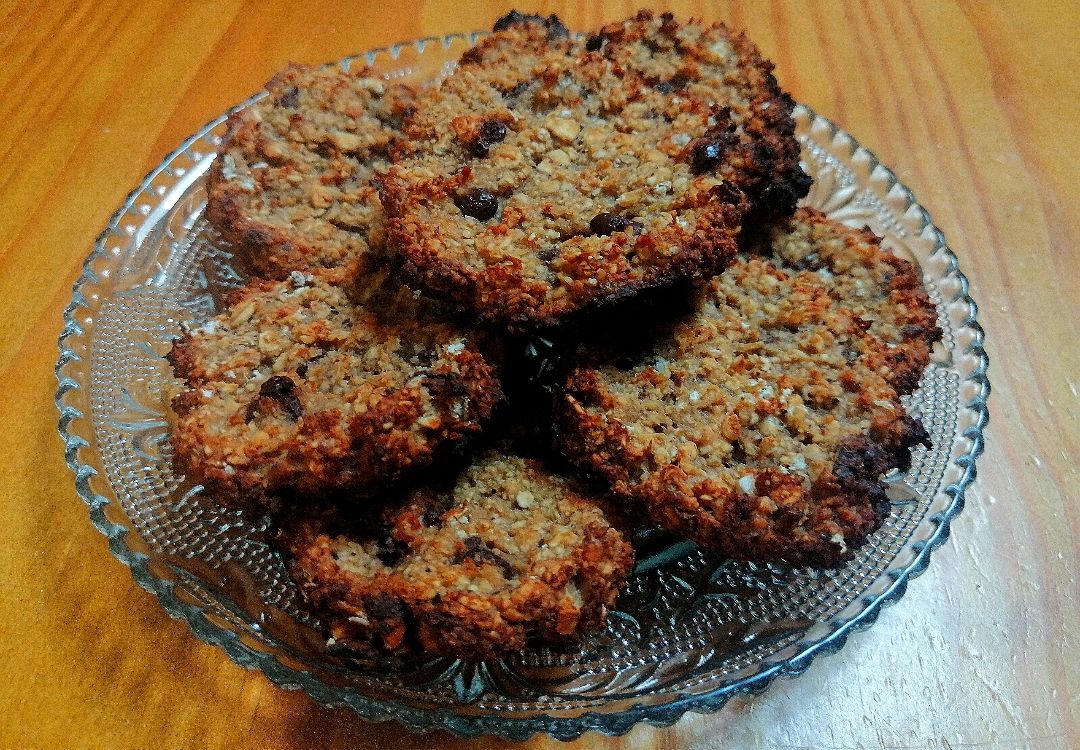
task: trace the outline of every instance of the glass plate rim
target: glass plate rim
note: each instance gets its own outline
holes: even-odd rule
[[[165,156],[127,196],[97,237],[72,290],[72,300],[64,310],[55,375],[58,383],[54,399],[59,412],[58,430],[64,444],[66,463],[74,475],[76,492],[88,506],[91,523],[107,538],[111,553],[131,570],[135,583],[158,599],[170,617],[187,622],[198,639],[222,649],[240,666],[261,671],[280,688],[304,691],[322,705],[350,708],[367,721],[397,720],[416,732],[443,728],[460,737],[474,737],[485,733],[520,741],[541,732],[563,740],[574,739],[591,730],[611,737],[624,734],[640,721],[657,727],[670,726],[687,712],[714,713],[736,695],[759,695],[778,677],[792,678],[801,674],[819,656],[837,653],[851,635],[873,625],[883,607],[897,602],[906,592],[908,582],[926,570],[933,552],[949,538],[951,522],[964,507],[965,492],[976,477],[976,461],[984,449],[983,432],[988,419],[987,401],[990,391],[984,330],[977,320],[978,307],[970,295],[968,279],[959,268],[959,260],[930,216],[894,172],[849,134],[805,104],[797,104],[811,125],[823,125],[833,140],[843,135],[849,160],[857,154],[867,161],[870,173],[884,177],[889,195],[896,193],[903,204],[901,215],[916,210],[920,232],[930,231],[934,254],[942,253],[949,267],[946,275],[958,281],[958,292],[947,304],[959,303],[966,311],[955,331],[968,329],[971,339],[964,352],[974,359],[974,366],[961,383],[975,386],[975,396],[959,406],[974,415],[974,422],[960,434],[971,443],[967,451],[951,460],[962,471],[958,479],[940,490],[952,497],[946,508],[924,520],[936,526],[927,538],[908,544],[915,556],[906,566],[888,571],[891,582],[872,598],[863,598],[863,609],[850,619],[833,621],[831,630],[813,642],[801,641],[797,655],[704,694],[683,696],[657,705],[638,703],[614,715],[589,710],[573,717],[540,716],[518,719],[498,716],[464,715],[447,708],[420,709],[392,700],[375,700],[349,688],[338,688],[325,684],[310,673],[286,665],[273,654],[251,648],[235,633],[212,623],[200,608],[177,597],[172,584],[153,575],[150,557],[126,544],[127,528],[108,519],[105,507],[117,500],[96,492],[90,482],[99,472],[80,456],[93,447],[92,427],[84,397],[87,390],[70,372],[82,361],[75,345],[87,335],[75,317],[80,308],[90,309],[82,288],[99,280],[93,263],[106,255],[106,243],[139,198],[174,160],[233,113],[266,95],[262,90],[212,119]],[[428,44],[474,43],[485,31],[430,37],[394,44],[327,63],[347,67],[358,60],[373,63],[382,55],[396,61],[402,50],[411,47],[420,54]]]

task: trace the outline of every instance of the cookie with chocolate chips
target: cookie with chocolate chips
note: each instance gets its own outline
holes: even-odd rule
[[[707,277],[721,270],[733,258],[744,215],[766,191],[764,173],[752,178],[743,174],[787,139],[798,175],[797,149],[790,123],[790,101],[780,95],[761,58],[745,55],[749,42],[725,48],[710,42],[709,59],[726,69],[731,80],[714,91],[710,85],[658,86],[655,70],[627,66],[615,52],[623,42],[607,29],[604,44],[592,51],[586,39],[567,35],[553,19],[517,15],[497,24],[497,31],[464,56],[457,70],[418,102],[379,190],[390,219],[388,236],[403,258],[405,275],[418,285],[453,298],[483,316],[517,332],[557,326],[576,313],[683,280]],[[768,117],[744,118],[747,97],[771,97],[784,127],[761,134]]]
[[[652,521],[727,556],[759,562],[785,560],[794,564],[829,566],[849,558],[890,512],[881,475],[909,464],[911,447],[929,438],[920,422],[906,414],[899,396],[912,392],[930,358],[931,345],[940,335],[934,310],[914,265],[883,250],[872,232],[844,227],[807,208],[769,228],[754,251],[743,255],[689,299],[689,310],[648,330],[635,330],[631,341],[588,348],[566,377],[557,403],[559,440],[567,457],[601,478]]]
[[[412,104],[413,90],[401,84],[388,83],[359,68],[348,72],[339,67],[290,66],[268,83],[266,97],[229,116],[228,129],[208,177],[206,218],[229,243],[239,263],[248,273],[281,280],[293,270],[335,269],[347,275],[357,260],[381,249],[385,232],[385,218],[372,180],[377,170],[387,166],[389,149],[398,136],[401,119]]]
[[[291,560],[290,572],[310,606],[323,621],[332,643],[371,658],[400,659],[424,653],[461,658],[494,658],[523,649],[532,640],[563,645],[579,640],[586,631],[600,626],[632,568],[633,554],[629,542],[608,517],[570,482],[547,472],[538,462],[490,452],[440,486],[416,490],[384,513],[382,523],[348,522],[341,513],[301,514],[288,520],[277,538]]]
[[[203,324],[186,330],[168,355],[182,386],[171,402],[175,423],[170,437],[177,469],[204,486],[213,498],[230,505],[274,505],[279,494],[319,495],[339,490],[369,490],[397,479],[404,471],[428,464],[440,450],[478,431],[501,397],[495,365],[481,353],[481,343],[474,334],[450,321],[444,310],[397,283],[385,267],[365,274],[354,290],[337,284],[333,273],[293,271],[285,281],[259,280],[232,294],[230,308]]]
[[[587,46],[619,68],[645,80],[657,90],[678,99],[692,99],[703,103],[713,114],[706,128],[693,133],[686,151],[692,174],[717,173],[746,193],[752,207],[747,223],[772,220],[792,214],[798,200],[807,194],[811,180],[800,166],[800,147],[794,136],[793,101],[778,85],[771,62],[763,58],[757,47],[742,33],[735,33],[723,24],[681,23],[670,13],[658,14],[645,10],[628,20],[609,24],[587,40]]]

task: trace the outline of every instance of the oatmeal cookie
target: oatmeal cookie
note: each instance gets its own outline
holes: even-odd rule
[[[831,566],[849,557],[890,512],[881,474],[910,463],[909,447],[929,439],[920,422],[905,413],[898,396],[914,390],[939,333],[933,308],[915,266],[883,250],[872,232],[847,228],[810,209],[801,209],[794,217],[772,228],[765,246],[743,256],[695,295],[689,313],[658,326],[650,338],[637,331],[638,348],[586,352],[591,362],[572,370],[558,399],[559,440],[568,458],[607,480],[616,493],[631,499],[652,521],[728,556],[759,561],[783,559],[795,564]]]
[[[241,265],[254,275],[283,280],[292,270],[337,269],[347,273],[352,262],[383,246],[386,222],[372,179],[376,170],[386,166],[389,148],[398,136],[401,118],[412,104],[413,92],[408,87],[371,77],[369,71],[292,65],[267,84],[268,96],[229,117],[228,130],[208,177],[207,219],[231,245]]]
[[[741,143],[759,140],[713,92],[708,100],[656,85],[650,76],[586,48],[585,40],[550,35],[551,22],[524,17],[492,35],[475,54],[466,52],[458,69],[419,103],[379,190],[390,219],[387,235],[403,256],[406,276],[429,289],[448,295],[487,318],[520,332],[554,326],[574,313],[680,280],[712,275],[733,258],[742,217],[750,205],[733,175],[745,160]],[[518,55],[505,53],[517,42],[524,50]]]
[[[586,630],[600,626],[633,565],[633,552],[627,540],[598,507],[580,494],[570,482],[547,472],[537,462],[493,452],[483,456],[443,487],[415,490],[398,506],[385,511],[382,523],[344,522],[340,513],[304,515],[286,522],[278,539],[292,560],[289,571],[311,606],[325,622],[332,641],[369,657],[400,658],[420,652],[465,658],[493,658],[522,649],[533,639],[564,645],[578,640]]]
[[[632,71],[661,91],[702,102],[717,114],[707,131],[697,134],[687,151],[691,164],[699,168],[707,165],[746,193],[754,207],[746,223],[791,215],[798,200],[807,194],[811,181],[800,165],[800,151],[792,115],[794,100],[780,88],[773,72],[773,65],[743,33],[735,34],[723,24],[679,23],[670,12],[658,16],[647,10],[626,21],[609,24],[587,39],[586,45],[625,70]]]
[[[344,489],[371,488],[393,480],[408,468],[428,464],[440,448],[478,431],[501,397],[494,363],[481,352],[482,340],[450,322],[434,322],[428,302],[399,287],[382,288],[371,278],[352,296],[365,304],[355,305],[343,287],[333,284],[327,272],[293,273],[284,281],[258,280],[233,295],[230,308],[203,325],[184,332],[168,356],[185,389],[171,400],[175,419],[171,440],[178,469],[205,486],[215,499],[231,504],[269,504],[283,491],[309,495]]]

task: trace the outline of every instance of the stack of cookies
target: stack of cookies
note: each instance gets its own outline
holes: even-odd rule
[[[493,659],[535,642],[570,645],[601,624],[634,566],[630,535],[635,522],[662,526],[723,557],[829,567],[847,560],[890,513],[881,475],[906,463],[927,432],[902,408],[899,397],[914,390],[940,332],[917,268],[881,249],[879,238],[797,206],[811,182],[800,166],[790,100],[751,41],[728,29],[646,12],[588,35],[571,35],[558,19],[510,13],[441,82],[419,91],[361,70],[291,66],[268,84],[268,96],[234,115],[208,182],[207,217],[252,278],[215,319],[187,329],[168,355],[179,381],[172,441],[177,467],[222,503],[271,510],[279,520],[277,540],[308,603],[326,625],[330,643],[371,658],[398,660],[426,654]]]

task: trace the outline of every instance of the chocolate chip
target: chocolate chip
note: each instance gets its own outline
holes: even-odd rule
[[[455,554],[451,560],[451,564],[459,564],[466,559],[472,559],[476,565],[489,564],[497,566],[505,578],[512,578],[514,574],[513,568],[510,562],[495,552],[479,536],[470,536],[463,540],[464,548]]]
[[[495,216],[499,206],[497,198],[488,190],[481,188],[473,188],[458,196],[453,200],[457,206],[464,214],[485,222]]]
[[[662,93],[671,93],[682,90],[689,81],[683,74],[677,74],[668,80],[661,81],[655,85],[655,89]]]
[[[404,609],[399,600],[388,594],[384,593],[379,593],[364,600],[364,607],[368,614],[375,618],[382,620],[394,619],[399,621],[404,615]]]
[[[421,522],[426,527],[439,527],[442,523],[442,516],[446,510],[433,503],[425,508],[421,516]]]
[[[518,99],[521,95],[527,89],[529,84],[527,81],[523,81],[508,89],[499,89],[501,94],[505,101],[508,107],[515,107]]]
[[[468,149],[471,154],[479,158],[487,157],[490,147],[496,143],[500,142],[506,137],[507,129],[506,125],[502,121],[496,120],[488,120],[483,123],[477,137],[469,143]]]
[[[569,31],[554,13],[546,18],[532,14],[524,14],[516,10],[512,10],[506,15],[496,21],[493,27],[493,31],[497,32],[506,30],[515,25],[529,23],[539,23],[545,27],[549,40],[569,36]]]
[[[387,567],[392,567],[401,561],[410,550],[410,548],[406,543],[402,542],[391,536],[389,536],[378,545],[376,552],[376,556],[383,565]]]
[[[590,223],[590,229],[593,234],[598,235],[609,235],[615,232],[623,231],[631,226],[631,222],[626,218],[610,212],[602,212],[594,216]]]
[[[692,170],[695,174],[701,174],[714,168],[723,157],[726,151],[739,143],[736,123],[732,120],[730,107],[722,107],[714,110],[713,115],[716,124],[709,128],[702,137],[697,140],[690,152],[690,162]]]
[[[437,353],[430,349],[423,349],[414,354],[415,359],[418,367],[423,368],[427,368],[434,364],[437,358]]]
[[[484,122],[480,129],[480,137],[484,140],[490,143],[498,142],[503,140],[507,133],[507,128],[504,122],[500,120],[489,120]]]
[[[259,398],[267,398],[277,402],[285,413],[294,421],[298,420],[303,414],[303,407],[296,393],[296,386],[292,379],[286,376],[274,375],[263,383],[260,389]]]
[[[602,35],[595,35],[588,38],[585,45],[586,50],[595,52],[600,50],[606,40]]]
[[[695,145],[691,152],[690,163],[692,171],[696,174],[701,174],[710,170],[718,164],[723,155],[723,150],[720,143],[716,141],[703,140]]]
[[[491,144],[484,141],[481,138],[477,138],[470,142],[466,147],[469,154],[477,158],[483,158],[487,156],[489,152]]]
[[[289,108],[294,108],[298,105],[299,89],[294,86],[286,90],[286,91],[276,102],[278,106]]]
[[[526,23],[530,21],[542,21],[541,16],[530,14],[524,14],[514,9],[496,21],[492,28],[493,32],[505,31],[514,25]]]

